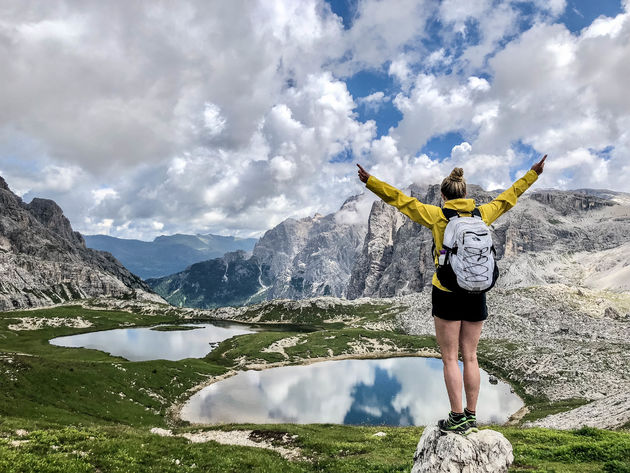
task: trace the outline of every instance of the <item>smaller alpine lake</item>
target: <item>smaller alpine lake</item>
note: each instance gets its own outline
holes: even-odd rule
[[[51,344],[64,347],[80,347],[100,350],[115,356],[119,356],[131,361],[144,361],[161,359],[175,361],[190,358],[203,358],[222,341],[237,335],[255,333],[259,329],[240,324],[217,323],[193,324],[174,326],[164,326],[118,329],[86,333],[70,336],[58,337],[50,340]]]
[[[226,423],[327,423],[361,425],[415,426],[432,424],[447,414],[450,408],[442,374],[442,363],[441,359],[418,357],[398,357],[382,359],[353,359],[324,361],[308,365],[277,367],[260,371],[249,370],[210,385],[195,394],[182,408],[181,418],[188,422],[217,424]],[[477,409],[479,422],[499,424],[506,422],[511,415],[523,406],[522,401],[505,382],[491,384],[487,373],[481,369],[481,388]]]

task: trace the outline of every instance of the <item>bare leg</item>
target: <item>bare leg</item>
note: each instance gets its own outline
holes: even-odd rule
[[[436,333],[436,337],[441,351],[444,369],[444,377],[452,412],[459,413],[463,412],[462,401],[462,378],[458,363],[458,351],[461,321],[450,321],[434,317],[434,321]]]
[[[464,367],[464,385],[467,405],[467,409],[471,411],[476,411],[476,406],[478,398],[480,385],[480,373],[477,358],[477,346],[482,331],[483,321],[477,322],[462,321],[459,337],[459,342],[461,350]]]

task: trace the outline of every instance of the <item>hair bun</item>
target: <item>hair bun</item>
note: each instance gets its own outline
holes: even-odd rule
[[[461,182],[464,180],[463,177],[464,172],[462,168],[454,168],[449,177],[450,180],[457,182]]]

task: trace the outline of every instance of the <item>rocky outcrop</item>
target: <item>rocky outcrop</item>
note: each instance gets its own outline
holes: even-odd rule
[[[345,201],[338,212],[324,216],[317,214],[313,217],[299,220],[288,219],[264,234],[254,248],[253,255],[261,264],[269,267],[269,275],[272,285],[268,294],[268,298],[292,298],[297,299],[322,295],[345,296],[348,280],[357,256],[365,238],[366,229],[364,221],[356,223],[338,216],[355,212],[359,197],[355,196]]]
[[[398,230],[404,223],[404,216],[398,212],[391,212],[386,210],[387,206],[383,201],[375,201],[369,216],[367,232],[361,253],[359,254],[352,270],[347,290],[347,297],[353,299],[365,293],[372,294],[377,292],[380,279],[384,270],[391,264],[394,248],[394,238]]]
[[[566,215],[583,211],[595,210],[614,205],[610,200],[591,194],[566,191],[550,190],[552,191],[540,191],[531,193],[530,197],[535,200],[558,211],[562,215]]]
[[[416,449],[412,473],[446,473],[451,472],[474,473],[498,473],[507,472],[514,459],[511,443],[500,433],[492,430],[483,430],[471,433],[466,436],[451,433],[443,434],[437,426],[428,426],[424,430]]]
[[[73,231],[69,222],[57,204],[47,199],[35,199],[27,205],[19,197],[12,193],[4,180],[0,179],[0,310],[4,310],[44,306],[81,298],[107,296],[132,298],[141,297],[163,302],[142,280],[128,271],[110,254],[87,249],[81,235]]]
[[[53,232],[77,246],[85,248],[85,241],[81,234],[72,230],[69,220],[63,214],[62,210],[54,201],[47,199],[34,198],[30,203],[24,206],[40,223]]]
[[[606,397],[569,411],[551,415],[535,421],[525,423],[523,427],[540,427],[565,430],[578,429],[582,427],[593,427],[601,429],[614,429],[619,428],[630,422],[630,392],[626,391],[610,396]]]

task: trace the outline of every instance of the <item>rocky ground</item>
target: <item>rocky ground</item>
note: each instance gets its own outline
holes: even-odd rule
[[[630,421],[630,401],[621,395],[630,391],[630,374],[627,369],[630,364],[630,294],[576,288],[558,284],[525,289],[495,290],[488,296],[489,318],[484,327],[479,352],[509,380],[518,383],[528,395],[538,397],[543,396],[554,402],[574,398],[597,402],[581,407],[579,414],[545,422],[536,425],[558,428],[576,428],[584,424],[584,419],[590,419],[588,425],[604,428],[620,427]],[[398,316],[406,332],[413,334],[431,334],[431,321],[428,316],[430,309],[430,293],[402,297],[399,303],[408,304],[409,309]],[[613,408],[620,402],[624,404],[624,409]]]

